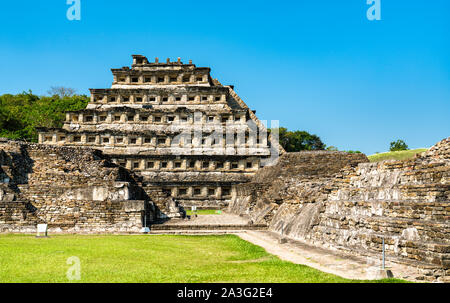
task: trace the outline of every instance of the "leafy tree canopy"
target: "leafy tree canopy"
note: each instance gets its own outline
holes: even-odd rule
[[[65,112],[79,110],[85,108],[90,98],[84,95],[74,95],[61,97],[57,94],[50,96],[52,97],[35,95],[30,91],[14,95],[8,94],[0,95],[0,137],[6,137],[12,139],[21,139],[36,142],[38,135],[36,129],[38,127],[61,127],[65,117]]]
[[[399,139],[399,140],[391,142],[390,145],[390,151],[399,151],[408,150],[409,148],[407,144],[402,140]]]
[[[305,131],[289,131],[285,128],[282,127],[278,129],[279,131],[279,141],[281,146],[288,152],[296,152],[304,150],[324,150],[326,146],[317,135],[311,134]],[[274,131],[269,129],[269,132]]]

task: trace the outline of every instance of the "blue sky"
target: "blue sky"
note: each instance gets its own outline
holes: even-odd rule
[[[50,86],[62,85],[75,88],[78,92],[88,94],[88,88],[105,88],[111,86],[112,76],[109,69],[130,65],[132,54],[141,54],[162,59],[181,57],[185,63],[190,59],[198,66],[212,67],[212,76],[227,84],[233,84],[238,93],[262,120],[280,120],[281,125],[293,130],[300,129],[319,135],[326,144],[336,146],[342,150],[360,150],[368,154],[387,150],[390,141],[400,138],[405,140],[411,148],[427,147],[450,135],[450,0],[381,0],[381,21],[370,21],[366,19],[367,0],[227,1],[154,1],[136,0],[120,1],[81,0],[81,21],[68,21],[66,0],[36,1],[3,1],[0,11],[0,93],[16,93],[29,89],[38,94],[45,94]]]

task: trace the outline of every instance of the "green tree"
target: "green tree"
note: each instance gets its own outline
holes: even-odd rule
[[[65,117],[65,112],[79,110],[85,108],[89,100],[87,96],[81,95],[67,96],[62,98],[57,95],[39,97],[30,91],[15,95],[7,94],[0,96],[0,137],[6,137],[12,139],[22,139],[30,141],[37,141],[37,127],[61,127]]]
[[[281,146],[288,152],[296,152],[304,150],[324,150],[326,146],[317,135],[311,134],[305,131],[288,131],[286,128],[282,127],[278,129],[279,131],[279,141]],[[271,132],[270,128],[268,132]]]
[[[399,140],[391,142],[390,145],[390,151],[397,151],[408,150],[408,146],[404,141],[399,139]]]

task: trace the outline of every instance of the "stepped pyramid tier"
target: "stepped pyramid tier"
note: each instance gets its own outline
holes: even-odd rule
[[[233,194],[233,185],[248,181],[258,169],[268,164],[277,155],[284,152],[276,141],[269,136],[264,125],[235,92],[233,86],[222,85],[218,80],[211,78],[210,68],[198,67],[191,62],[184,64],[179,58],[175,63],[168,60],[162,64],[156,57],[155,62],[149,62],[145,56],[133,55],[133,66],[112,70],[114,79],[110,89],[91,89],[91,99],[85,110],[67,112],[63,128],[39,128],[39,143],[52,145],[83,146],[100,150],[115,163],[134,172],[141,177],[141,185],[148,193],[163,192],[171,196],[176,203],[185,207],[191,206],[220,208],[227,206]]]

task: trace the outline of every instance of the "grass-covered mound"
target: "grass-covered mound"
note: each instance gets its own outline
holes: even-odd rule
[[[38,239],[30,235],[0,235],[0,282],[69,282],[66,276],[67,271],[73,264],[67,264],[68,257],[78,257],[81,263],[81,282],[282,282],[357,282],[322,272],[312,268],[287,262],[267,253],[263,248],[256,246],[233,235],[211,236],[179,236],[159,235],[99,236],[59,235]],[[382,282],[396,282],[399,280],[386,280]]]
[[[423,152],[428,150],[426,148],[423,148],[419,149],[401,151],[389,152],[376,154],[368,156],[369,160],[372,162],[377,162],[385,160],[404,160],[413,158],[416,154]]]

